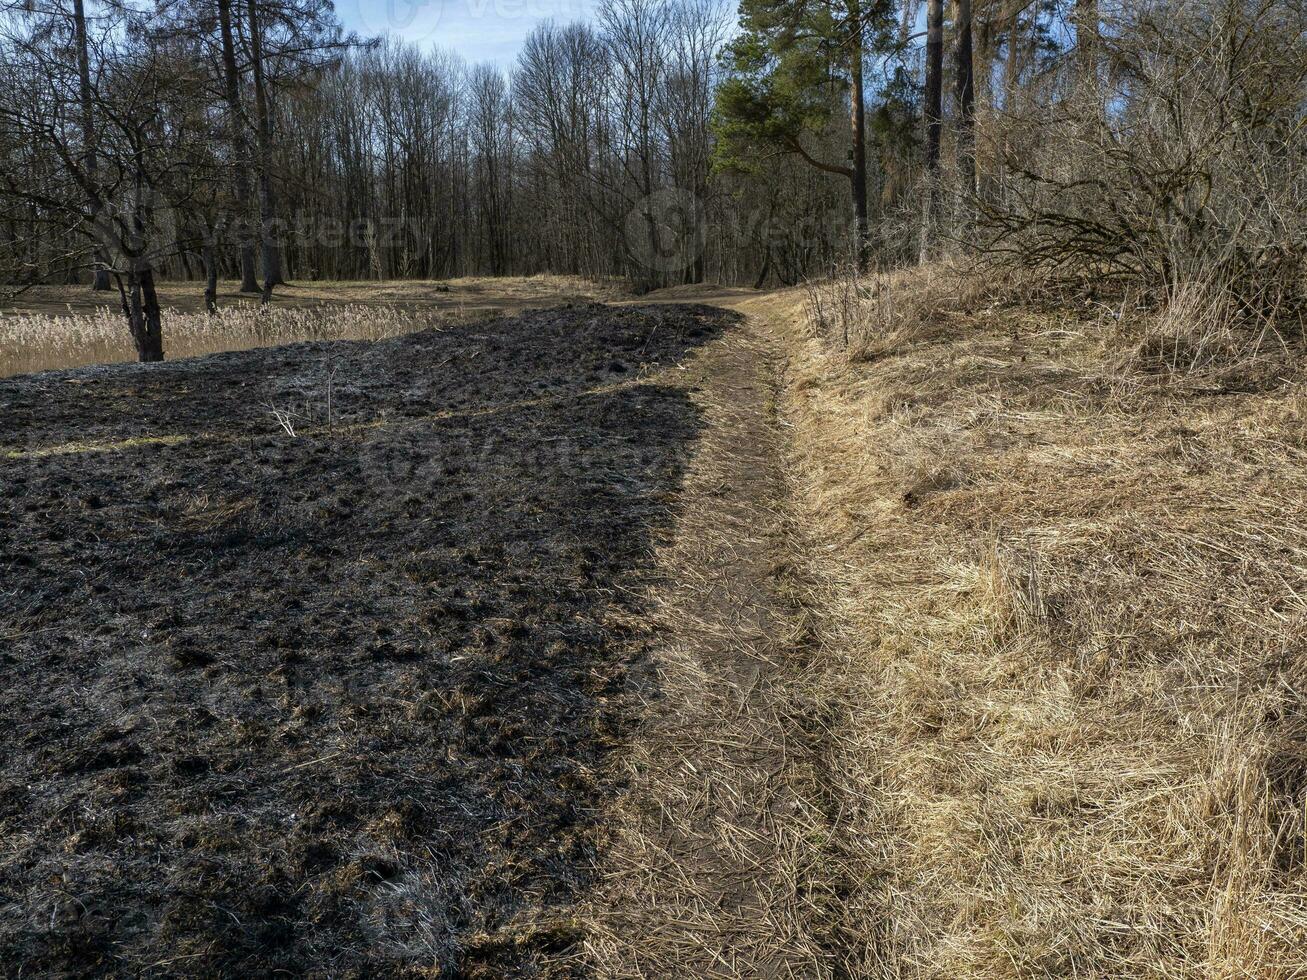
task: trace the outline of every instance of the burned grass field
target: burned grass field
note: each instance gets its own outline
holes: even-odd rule
[[[0,845],[0,960],[35,974],[100,972],[259,975],[278,971],[365,975],[405,972],[473,976],[586,974],[573,904],[589,884],[603,833],[597,814],[619,788],[608,758],[632,733],[636,695],[648,699],[650,634],[641,624],[650,552],[666,529],[701,422],[675,364],[727,326],[731,315],[705,307],[580,305],[379,341],[305,344],[170,363],[47,373],[0,381]]]

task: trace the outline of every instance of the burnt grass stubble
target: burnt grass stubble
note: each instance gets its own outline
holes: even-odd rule
[[[683,386],[638,378],[669,368],[730,324],[731,315],[706,307],[581,305],[370,343],[311,343],[168,363],[52,372],[0,382],[0,973],[29,975],[118,973],[511,976],[587,974],[570,908],[592,879],[604,831],[598,813],[619,787],[610,756],[638,729],[634,695],[648,696],[650,635],[639,623],[651,575],[650,551],[666,533],[700,417]],[[177,444],[130,442],[112,450],[35,455],[33,449],[185,435]],[[278,425],[269,406],[297,413],[295,438]]]

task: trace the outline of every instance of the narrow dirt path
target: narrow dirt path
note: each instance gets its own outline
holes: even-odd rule
[[[840,975],[842,958],[825,925],[835,895],[822,849],[831,818],[821,779],[820,710],[809,695],[812,640],[797,569],[783,468],[783,428],[775,412],[784,358],[757,319],[747,319],[690,361],[692,398],[704,415],[704,430],[685,478],[681,513],[668,542],[656,554],[667,584],[655,598],[655,628],[664,639],[656,658],[658,702],[646,706],[650,725],[627,760],[632,789],[621,806],[608,874],[594,911],[591,950],[605,972],[622,976],[813,977]]]

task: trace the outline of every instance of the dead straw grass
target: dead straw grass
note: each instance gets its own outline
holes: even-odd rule
[[[618,283],[594,283],[570,276],[539,275],[528,277],[470,277],[441,281],[411,280],[356,282],[334,281],[301,282],[279,288],[269,309],[260,308],[257,295],[239,293],[235,282],[224,281],[219,287],[220,313],[210,318],[204,311],[200,283],[170,280],[159,284],[163,316],[165,354],[170,359],[313,340],[378,339],[416,331],[432,325],[577,301],[618,299],[624,295]],[[11,298],[0,293],[0,376],[137,359],[122,315],[117,292],[94,293],[85,286],[39,286]]]
[[[880,950],[871,973],[882,976],[1291,977],[1307,975],[1307,702],[1307,376],[1299,346],[1231,329],[1197,292],[1155,312],[1124,305],[1075,308],[1011,300],[1011,293],[940,268],[880,280],[862,299],[868,330],[807,317],[801,294],[772,302],[772,322],[792,353],[783,409],[792,427],[794,499],[813,543],[806,560],[816,591],[824,687],[844,721],[830,741],[831,792],[847,803],[841,830],[848,857],[847,903],[864,909]]]
[[[388,306],[346,304],[264,309],[253,306],[230,306],[211,316],[203,312],[166,311],[164,349],[169,360],[193,356],[314,340],[374,340],[413,332],[443,322],[442,314]],[[0,313],[0,377],[39,371],[136,360],[136,353],[121,314],[105,307],[86,312],[46,313]]]

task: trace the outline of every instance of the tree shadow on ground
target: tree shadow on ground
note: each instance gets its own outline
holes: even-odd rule
[[[50,373],[0,382],[0,720],[0,960],[31,973],[139,972],[242,975],[279,971],[378,974],[418,965],[449,975],[585,974],[569,909],[594,872],[600,813],[616,787],[605,758],[629,736],[649,638],[640,621],[652,550],[667,530],[682,473],[701,423],[675,364],[730,325],[733,315],[705,307],[589,307],[565,308],[381,342],[296,345],[152,367]]]

